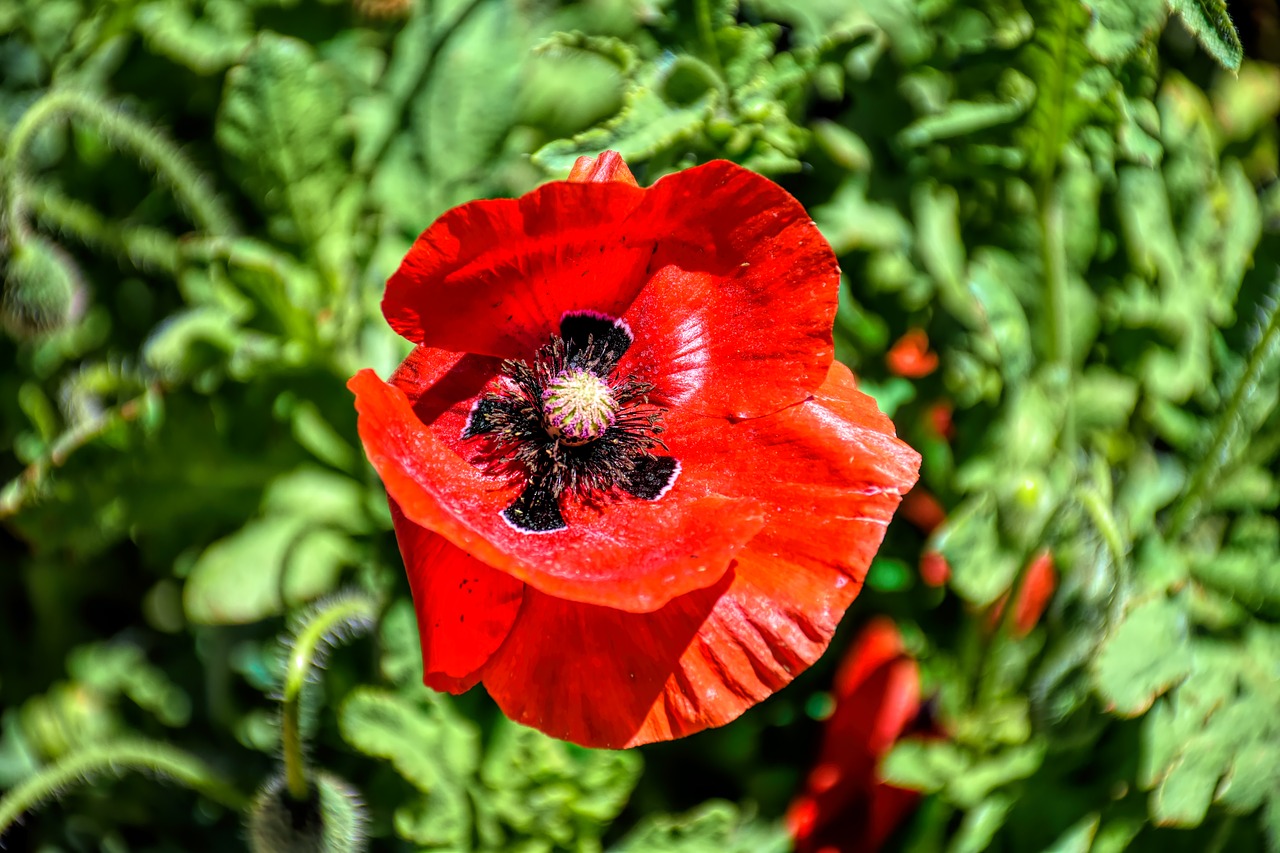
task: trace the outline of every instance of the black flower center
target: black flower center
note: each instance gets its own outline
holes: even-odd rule
[[[532,364],[517,360],[504,361],[497,385],[478,399],[464,429],[463,438],[486,438],[492,467],[523,478],[526,485],[515,501],[501,513],[508,523],[522,532],[549,532],[567,527],[560,510],[561,497],[571,493],[584,500],[597,502],[626,495],[656,501],[671,487],[679,473],[679,461],[653,452],[666,449],[661,439],[663,410],[649,401],[650,384],[617,374],[617,364],[634,339],[625,322],[594,313],[576,312],[562,316],[560,334],[539,350]]]

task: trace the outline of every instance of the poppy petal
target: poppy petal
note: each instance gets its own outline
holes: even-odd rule
[[[456,693],[464,692],[479,680],[479,670],[507,636],[519,610],[524,586],[521,582],[480,562],[439,536],[407,520],[393,500],[391,510],[397,539],[409,579],[417,616],[423,659],[424,681],[430,688]]]
[[[623,315],[636,334],[636,342],[622,366],[655,386],[664,403],[704,414],[743,418],[765,415],[802,400],[822,383],[833,358],[832,326],[836,309],[840,274],[836,257],[800,203],[778,185],[732,163],[717,161],[657,181],[631,219],[633,233],[668,231],[669,236],[655,244],[648,283]]]
[[[549,182],[518,199],[477,200],[448,211],[422,233],[388,282],[381,308],[393,329],[413,342],[440,349],[510,358],[528,358],[555,333],[565,312],[592,310],[619,317],[643,286],[653,243],[629,239],[627,221],[646,191],[619,181],[596,183]]]
[[[618,152],[609,150],[594,158],[584,155],[577,158],[567,178],[569,182],[589,182],[620,181],[635,186],[639,186],[626,163]]]
[[[759,503],[749,498],[725,497],[682,487],[684,477],[655,502],[623,498],[598,506],[567,500],[562,508],[567,528],[540,533],[519,530],[501,517],[523,485],[488,473],[465,460],[417,418],[403,392],[364,369],[349,382],[359,414],[358,429],[368,458],[408,519],[439,534],[486,563],[553,596],[634,611],[655,610],[676,596],[713,584],[726,571],[734,554],[764,526],[765,515]]]
[[[690,488],[700,486],[716,493],[754,497],[772,513],[768,525],[751,545],[751,551],[787,554],[791,561],[823,576],[830,585],[848,578],[860,584],[899,502],[918,477],[920,455],[895,436],[892,422],[879,411],[870,397],[858,391],[852,373],[842,364],[832,363],[827,381],[809,401],[767,418],[751,419],[720,427],[716,421],[673,414],[666,439],[673,455],[682,460],[682,480]],[[853,535],[850,524],[868,532]]]
[[[654,384],[666,403],[710,415],[758,417],[802,400],[822,382],[833,356],[832,331],[840,273],[834,254],[798,201],[771,181],[727,161],[716,161],[663,178],[646,191],[621,180],[547,183],[517,200],[478,200],[446,212],[420,236],[388,283],[382,309],[392,327],[413,342],[436,348],[506,358],[528,358],[556,332],[566,314],[591,312],[628,321],[638,340],[625,362],[628,371]]]
[[[681,736],[731,721],[752,705],[784,686],[822,654],[847,606],[853,601],[900,497],[915,480],[920,457],[892,436],[892,425],[855,386],[848,369],[838,366],[810,401],[767,418],[721,427],[689,417],[684,424],[704,430],[701,442],[710,458],[689,457],[675,490],[711,483],[708,467],[740,468],[748,455],[756,467],[741,475],[722,470],[720,486],[749,489],[771,512],[770,524],[735,556],[734,568],[715,586],[687,594],[650,613],[624,613],[605,607],[589,607],[529,591],[509,638],[488,663],[482,679],[493,698],[511,718],[583,745],[618,748]]]

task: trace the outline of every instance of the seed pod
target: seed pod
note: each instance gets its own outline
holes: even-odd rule
[[[86,291],[80,271],[68,253],[56,244],[40,236],[32,235],[13,245],[4,267],[4,294],[0,304],[0,321],[9,334],[17,338],[27,338],[47,334],[71,325],[83,315],[86,302]]]
[[[304,800],[294,799],[287,789],[283,774],[274,776],[265,784],[256,797],[248,818],[249,849],[255,853],[358,853],[366,849],[365,827],[366,821],[365,807],[355,789],[342,779],[324,771],[312,774],[310,795]]]

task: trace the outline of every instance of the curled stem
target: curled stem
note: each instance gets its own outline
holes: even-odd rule
[[[26,229],[23,207],[23,156],[38,130],[47,124],[69,117],[78,118],[91,124],[113,144],[131,151],[168,183],[177,198],[200,229],[215,234],[232,234],[232,218],[204,177],[174,143],[117,107],[104,105],[92,95],[70,89],[50,91],[38,100],[22,115],[9,136],[0,174],[3,179],[4,208],[11,236],[19,243]]]
[[[48,189],[32,188],[27,200],[30,208],[39,222],[46,227],[78,239],[88,246],[107,251],[127,260],[139,269],[163,271],[176,276],[179,270],[180,242],[167,232],[143,226],[123,227],[105,219],[91,206]]]
[[[108,773],[118,775],[125,769],[147,771],[167,778],[236,811],[244,810],[249,799],[211,770],[203,761],[184,751],[162,743],[138,739],[93,746],[68,755],[11,789],[0,801],[0,838],[24,814],[74,784],[86,781],[95,775]]]
[[[282,699],[282,746],[286,788],[295,800],[304,800],[309,796],[310,788],[306,770],[301,730],[301,706],[304,689],[323,645],[336,634],[370,625],[376,617],[376,605],[369,598],[358,595],[342,595],[331,600],[327,606],[322,606],[296,633],[287,660]]]

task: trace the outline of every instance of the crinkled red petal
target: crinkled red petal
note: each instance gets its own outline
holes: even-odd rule
[[[719,483],[761,500],[770,514],[769,525],[737,555],[733,570],[716,585],[675,599],[651,614],[624,613],[605,607],[586,607],[529,590],[511,635],[486,666],[482,678],[491,695],[511,718],[589,747],[622,747],[678,737],[727,722],[789,682],[823,653],[845,609],[854,599],[899,499],[915,480],[920,457],[892,436],[892,426],[855,387],[848,370],[838,366],[812,399],[768,418],[722,426],[715,442],[709,421],[699,427],[690,416],[684,435],[700,435],[707,459],[688,459],[687,466],[724,466]],[[710,482],[704,471],[689,482]]]
[[[639,185],[619,152],[609,150],[594,158],[585,155],[577,158],[567,178],[568,182],[591,182],[620,181],[635,186]]]
[[[650,263],[651,278],[624,316],[636,335],[636,343],[621,366],[654,383],[660,400],[705,415],[757,417],[801,401],[822,383],[833,358],[832,332],[840,275],[835,255],[799,202],[774,183],[729,162],[717,161],[662,179],[650,189],[643,210],[657,227],[666,222],[672,237],[660,242]]]
[[[457,693],[465,692],[479,680],[479,670],[506,638],[519,610],[525,584],[492,568],[452,545],[445,539],[407,520],[393,500],[391,508],[396,535],[411,587],[420,635],[425,683],[434,689]]]
[[[877,763],[915,720],[920,710],[920,682],[917,664],[906,652],[896,626],[888,619],[875,619],[866,626],[844,659],[835,681],[836,707],[827,724],[818,761],[809,775],[804,791],[790,809],[789,822],[799,853],[830,850],[846,853],[877,850],[914,806],[920,795],[880,783],[877,777]]]
[[[682,486],[683,477],[658,501],[620,499],[597,506],[568,500],[562,509],[568,528],[545,533],[526,533],[511,527],[500,514],[514,499],[524,484],[488,474],[462,457],[416,416],[405,393],[364,369],[349,382],[359,414],[358,428],[367,456],[406,518],[439,534],[482,561],[546,593],[564,599],[635,611],[654,610],[676,596],[716,583],[734,556],[765,524],[761,506],[753,499],[712,495]]]
[[[391,327],[411,341],[436,348],[509,358],[530,358],[558,329],[561,317],[566,311],[588,309],[620,316],[646,282],[646,270],[653,248],[652,233],[641,239],[631,233],[628,220],[646,192],[619,180],[597,183],[549,182],[518,199],[478,200],[447,211],[420,236],[388,282],[381,307]]]
[[[527,359],[556,332],[566,311],[589,310],[626,319],[637,339],[620,368],[655,384],[658,400],[702,414],[741,417],[761,416],[802,400],[822,383],[833,354],[832,333],[840,276],[834,255],[799,202],[771,181],[728,162],[718,161],[667,176],[646,191],[620,180],[548,183],[517,200],[476,201],[447,212],[421,235],[387,286],[382,308],[393,328],[414,342],[441,349]]]

